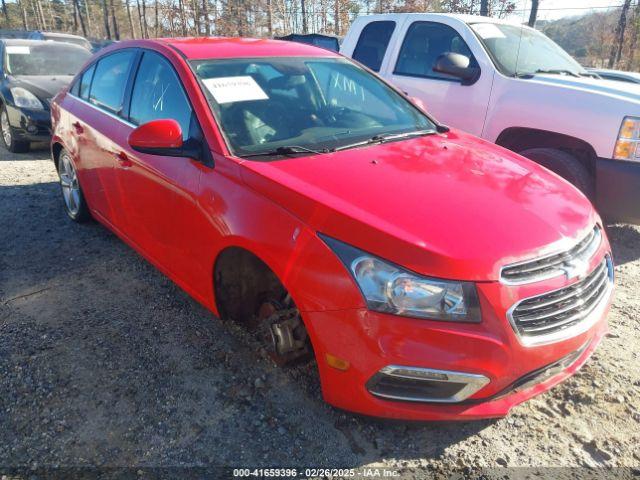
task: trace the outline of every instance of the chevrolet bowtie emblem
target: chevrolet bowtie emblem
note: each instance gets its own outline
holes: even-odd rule
[[[564,273],[567,279],[579,278],[583,276],[586,272],[588,265],[585,261],[577,259],[571,259],[573,260],[566,261],[559,267]]]

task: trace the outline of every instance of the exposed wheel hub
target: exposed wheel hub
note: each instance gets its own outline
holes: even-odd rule
[[[283,365],[308,354],[307,333],[297,308],[280,309],[278,304],[271,302],[267,302],[261,306],[258,316],[261,318],[259,329],[260,334],[270,356],[279,365]]]

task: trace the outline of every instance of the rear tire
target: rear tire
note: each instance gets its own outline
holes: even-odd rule
[[[563,151],[551,148],[534,148],[520,151],[519,154],[545,167],[564,178],[580,190],[590,199],[594,199],[594,185],[593,178],[585,167],[580,161],[570,154]]]
[[[64,149],[59,153],[58,168],[62,196],[66,213],[72,220],[78,223],[83,223],[91,220],[91,215],[88,207],[77,176],[75,165],[69,153]]]
[[[0,123],[3,142],[6,149],[13,153],[27,153],[30,149],[30,142],[26,141],[20,141],[15,139],[15,135],[12,130],[10,125],[7,111],[4,105],[0,109]]]

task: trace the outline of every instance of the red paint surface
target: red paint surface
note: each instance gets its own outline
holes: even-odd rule
[[[318,359],[324,398],[335,406],[367,414],[408,419],[470,419],[505,415],[512,406],[548,389],[571,374],[585,362],[607,329],[604,315],[591,330],[571,339],[545,346],[522,347],[506,317],[506,310],[520,299],[570,284],[563,278],[516,287],[501,285],[497,280],[501,265],[538,256],[547,245],[564,239],[579,240],[599,219],[588,200],[564,180],[512,152],[458,131],[333,153],[266,162],[248,161],[231,156],[197,82],[186,63],[185,58],[280,56],[330,56],[328,51],[296,43],[261,40],[227,39],[189,39],[122,42],[101,52],[100,56],[120,48],[150,48],[166,56],[176,69],[198,117],[216,164],[213,168],[188,158],[165,157],[137,152],[127,142],[135,128],[62,91],[52,105],[54,140],[72,154],[87,201],[95,216],[199,301],[217,314],[212,273],[217,256],[227,247],[243,247],[261,258],[279,277],[301,310]],[[361,293],[338,257],[316,236],[319,231],[424,275],[477,282],[483,318],[480,324],[461,324],[404,318],[367,311]],[[477,403],[460,405],[431,405],[377,399],[366,391],[364,384],[381,366],[397,364],[485,374],[492,381],[473,396]],[[588,340],[591,345],[569,369],[527,390],[490,401],[482,401],[525,374],[546,365],[581,347]],[[326,352],[351,362],[346,373],[326,366]],[[595,266],[610,249],[606,238],[591,264]]]
[[[177,121],[170,119],[159,119],[147,123],[140,126],[131,132],[128,139],[128,143],[131,147],[143,149],[154,148],[176,149],[182,147],[183,143],[183,134],[180,126]]]

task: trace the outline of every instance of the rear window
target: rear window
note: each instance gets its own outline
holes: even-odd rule
[[[395,28],[395,21],[377,21],[370,23],[364,27],[359,38],[353,54],[353,59],[365,65],[374,71],[379,71],[391,37]]]
[[[84,72],[79,82],[77,82],[79,86],[78,90],[77,95],[86,100],[88,100],[89,96],[89,91],[95,68],[95,64],[88,69]]]

